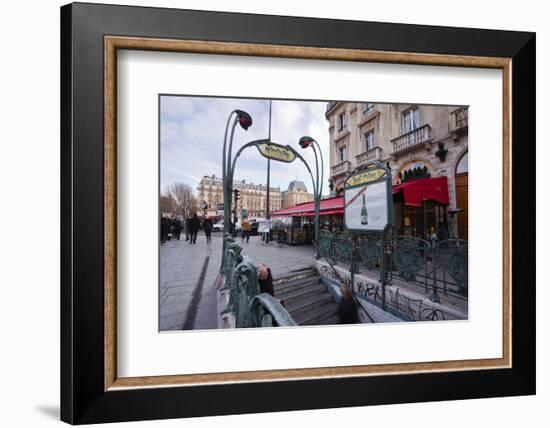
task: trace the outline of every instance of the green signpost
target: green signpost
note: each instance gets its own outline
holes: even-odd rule
[[[241,147],[232,160],[232,147],[234,132],[238,123],[245,132],[253,123],[252,117],[246,112],[238,109],[231,112],[227,121],[224,137],[222,156],[223,192],[224,200],[224,227],[223,250],[221,267],[223,271],[225,264],[225,256],[230,227],[230,210],[232,198],[234,171],[237,159],[244,150],[250,147],[256,147],[261,155],[271,160],[290,163],[298,158],[304,163],[311,177],[314,192],[315,206],[315,234],[316,258],[319,258],[319,233],[320,211],[320,201],[322,193],[323,173],[323,159],[318,142],[309,136],[303,136],[299,141],[299,145],[304,149],[312,147],[314,151],[316,164],[316,172],[315,179],[308,164],[302,156],[289,145],[283,145],[272,142],[270,138],[252,141]],[[321,161],[321,170],[319,166],[319,156]]]
[[[318,253],[318,237],[319,211],[318,207],[321,195],[320,192],[321,185],[316,181],[308,164],[300,154],[289,145],[285,146],[265,139],[251,141],[244,145],[238,150],[230,163],[228,161],[228,166],[224,171],[224,201],[227,206],[230,206],[232,198],[232,189],[235,167],[238,159],[242,152],[248,148],[256,147],[260,154],[265,157],[272,160],[290,163],[297,158],[303,162],[307,169],[311,178],[314,191],[314,195],[317,207],[315,215],[316,231],[316,235],[315,239]],[[224,240],[223,250],[225,254],[226,243]],[[222,259],[222,270],[224,265]],[[317,170],[317,177],[320,175]]]
[[[352,259],[350,271],[352,284],[357,270],[355,261],[357,250],[357,233],[382,235],[379,248],[380,272],[380,281],[382,288],[382,306],[385,307],[385,302],[387,278],[387,250],[388,235],[391,231],[393,215],[392,181],[390,169],[378,161],[371,161],[361,170],[350,175],[344,182],[344,228],[352,233]]]

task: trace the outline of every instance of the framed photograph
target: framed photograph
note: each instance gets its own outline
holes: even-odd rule
[[[535,394],[535,35],[531,33],[76,3],[61,7],[61,230],[61,419],[76,424]]]

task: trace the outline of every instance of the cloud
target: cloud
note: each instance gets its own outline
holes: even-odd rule
[[[195,189],[202,176],[215,174],[220,177],[222,173],[222,148],[227,118],[233,109],[242,109],[251,114],[254,123],[247,132],[238,127],[235,131],[233,146],[233,156],[240,147],[252,140],[268,138],[269,132],[269,100],[174,96],[162,96],[160,111],[160,141],[161,189],[174,182],[185,182]],[[324,116],[326,102],[309,102],[273,100],[272,105],[272,114],[271,135],[272,141],[294,147],[306,160],[315,175],[315,161],[312,149],[302,150],[298,145],[299,138],[304,135],[309,135],[319,141],[325,162],[325,171],[323,193],[328,193],[329,147],[328,124]],[[254,149],[244,150],[237,163],[234,179],[245,179],[249,182],[265,184],[267,177],[267,161]],[[298,160],[290,164],[271,161],[270,185],[286,190],[290,181],[297,179],[303,181],[312,192],[311,178],[304,165]]]

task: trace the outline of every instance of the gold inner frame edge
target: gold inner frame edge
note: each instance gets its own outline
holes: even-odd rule
[[[131,37],[105,36],[104,41],[104,390],[174,386],[214,385],[219,384],[369,376],[505,368],[511,367],[511,328],[512,324],[511,313],[511,221],[512,217],[511,194],[512,175],[511,166],[511,102],[512,62],[510,58],[450,55],[296,46]],[[116,363],[116,185],[116,167],[116,54],[118,49],[248,56],[406,64],[486,68],[502,69],[503,86],[503,276],[503,341],[502,358],[411,363],[327,367],[176,375],[118,378]]]

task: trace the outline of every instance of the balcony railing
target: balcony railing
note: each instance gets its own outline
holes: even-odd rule
[[[464,106],[466,107],[461,107],[451,112],[450,130],[451,132],[460,130],[468,126],[468,107]]]
[[[351,170],[351,163],[348,161],[344,161],[332,167],[332,176],[337,175],[345,173],[349,173]]]
[[[364,152],[356,156],[357,165],[360,165],[368,161],[378,159],[380,158],[380,153],[381,147],[377,146]]]
[[[429,141],[431,134],[431,127],[427,124],[408,132],[402,135],[397,138],[391,140],[393,147],[393,153],[401,152],[413,148],[418,145]]]

